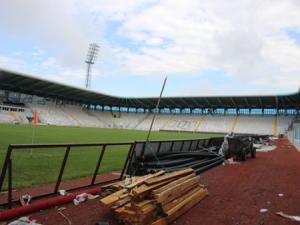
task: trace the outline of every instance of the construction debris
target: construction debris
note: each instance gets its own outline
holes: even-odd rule
[[[69,195],[67,194],[69,193],[65,190],[58,190],[58,193],[63,196]]]
[[[255,147],[257,152],[269,152],[274,150],[274,148],[275,150],[277,146],[276,145],[262,144],[254,144],[254,148]]]
[[[262,208],[261,210],[260,208],[260,213],[264,213],[268,212],[268,209]]]
[[[240,165],[241,163],[236,161],[235,162],[233,158],[229,158],[226,160],[224,160],[223,165],[224,167],[226,164],[231,165]]]
[[[132,182],[128,184],[128,181],[119,182],[103,187],[102,196],[107,195],[100,200],[100,204],[110,207],[115,213],[118,219],[126,225],[151,225],[159,225],[168,224],[184,213],[198,203],[208,194],[208,189],[199,187],[200,178],[193,169],[187,169],[165,174],[164,171],[160,171],[154,174],[147,175],[140,177],[135,177],[131,178]]]
[[[8,224],[9,225],[43,225],[41,224],[36,223],[36,220],[32,219],[32,218],[28,216],[26,217],[22,217]]]
[[[22,206],[29,205],[30,202],[32,198],[29,194],[24,194],[26,195],[22,195],[20,198],[20,203]]]
[[[86,201],[87,199],[87,193],[83,193],[78,195],[73,199],[74,206],[75,204],[76,206],[80,204],[82,202]]]
[[[286,214],[282,212],[277,212],[276,215],[289,219],[293,221],[300,222],[300,216],[294,216]]]
[[[74,206],[75,204],[76,206],[80,204],[81,202],[85,202],[88,198],[90,200],[98,198],[101,195],[95,195],[84,193],[82,193],[78,195],[73,199]]]

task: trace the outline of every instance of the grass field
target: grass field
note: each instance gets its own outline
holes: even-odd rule
[[[47,149],[47,151],[40,149],[34,149],[31,155],[31,149],[18,151],[13,152],[13,187],[18,188],[36,186],[41,184],[52,183],[56,181],[58,173],[64,154],[64,149]],[[72,143],[95,142],[115,142],[139,140],[145,140],[147,132],[142,131],[107,129],[87,128],[64,127],[48,126],[38,126],[35,128],[34,143]],[[65,169],[63,180],[67,180],[92,175],[95,168],[96,162],[99,156],[99,149],[95,148],[76,148],[70,152],[70,156]],[[18,125],[0,124],[0,166],[2,167],[8,144],[32,143],[33,128],[29,125]],[[128,147],[111,147],[107,149],[103,159],[99,173],[104,173],[112,171],[119,171],[122,167],[128,151]],[[174,139],[205,138],[219,135],[183,133],[161,132],[154,132],[150,135],[152,140]]]

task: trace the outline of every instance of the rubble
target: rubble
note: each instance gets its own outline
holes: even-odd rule
[[[264,213],[268,212],[268,209],[262,208],[261,210],[260,208],[260,213]]]
[[[9,225],[41,225],[43,224],[36,223],[36,220],[31,218],[32,217],[27,216],[25,217],[21,217],[18,219],[8,224]]]
[[[100,200],[101,205],[109,207],[114,211],[118,219],[126,225],[149,225],[147,224],[157,225],[168,224],[184,213],[208,195],[208,190],[199,186],[200,178],[193,169],[186,169],[170,173],[164,173],[164,171],[160,171],[154,174],[147,175],[140,177],[133,177],[131,183],[125,185],[126,181],[114,183],[114,184],[103,187],[103,191],[102,196],[107,195]]]
[[[300,216],[294,216],[286,214],[282,212],[277,212],[276,215],[289,219],[293,221],[300,222]]]

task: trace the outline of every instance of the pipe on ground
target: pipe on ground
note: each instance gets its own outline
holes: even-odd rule
[[[84,193],[93,194],[97,194],[101,189],[101,187],[97,187],[90,189],[81,191],[81,192],[70,193],[70,195],[53,197],[48,199],[38,201],[29,205],[24,206],[16,208],[9,209],[1,212],[0,215],[0,221],[6,221],[17,217],[21,217],[23,215],[27,215],[34,212],[51,207],[60,205],[65,204],[72,201],[79,194]]]

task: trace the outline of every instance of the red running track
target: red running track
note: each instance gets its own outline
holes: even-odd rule
[[[219,166],[209,170],[201,175],[201,183],[208,183],[209,196],[176,221],[175,225],[279,225],[294,224],[296,223],[275,215],[275,212],[282,211],[289,214],[300,215],[300,153],[285,140],[281,140],[276,143],[279,146],[274,151],[265,153],[258,153],[256,159],[248,159],[240,165],[233,165]],[[76,207],[70,203],[65,205],[66,209],[62,212],[72,221],[72,225],[93,225],[99,221],[108,221],[112,225],[118,224],[110,210],[100,206],[97,200],[91,200]],[[40,223],[47,225],[59,224],[60,225],[68,224],[66,220],[58,213],[58,207],[54,207],[40,212],[34,213],[33,217]],[[268,212],[263,214],[258,211],[262,208],[267,208]],[[279,193],[284,193],[283,197],[278,196]]]

